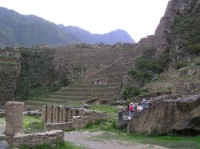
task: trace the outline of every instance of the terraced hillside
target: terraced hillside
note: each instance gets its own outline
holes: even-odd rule
[[[27,101],[27,103],[36,105],[49,104],[55,104],[53,103],[66,105],[73,101],[81,102],[93,98],[99,98],[102,102],[117,98],[117,97],[120,92],[120,88],[123,80],[123,76],[132,65],[135,53],[130,49],[128,50],[122,46],[121,47],[115,46],[95,46],[97,45],[89,46],[85,46],[79,47],[80,46],[73,47],[69,47],[57,49],[56,58],[57,67],[61,67],[61,63],[64,67],[66,65],[69,67],[75,68],[80,70],[84,70],[82,77],[78,79],[71,85],[67,87],[63,87],[58,91],[48,95],[42,97]],[[131,47],[133,48],[133,44]]]
[[[16,83],[17,77],[19,74],[19,61],[20,53],[18,50],[10,48],[5,48],[7,49],[0,49],[0,85],[1,83],[0,92],[0,105],[4,104],[7,100],[15,100],[14,95],[15,94],[14,92],[16,87]]]

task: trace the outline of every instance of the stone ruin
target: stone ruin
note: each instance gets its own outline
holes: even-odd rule
[[[82,108],[73,108],[65,106],[48,105],[44,105],[42,111],[42,115],[44,123],[44,130],[48,131],[51,130],[68,130],[84,128],[86,125],[97,120],[104,119],[106,118],[106,112],[94,111]]]
[[[24,103],[22,102],[10,101],[5,104],[6,127],[5,132],[5,139],[11,147],[18,147],[21,145],[29,145],[29,146],[41,144],[46,144],[55,145],[59,139],[62,143],[63,140],[64,142],[64,132],[61,130],[66,130],[79,129],[85,127],[87,124],[97,120],[106,118],[106,112],[92,111],[87,109],[81,108],[73,108],[64,106],[48,105],[44,105],[42,111],[42,116],[44,124],[44,128],[45,132],[41,132],[29,134],[24,134],[23,131],[23,119]]]
[[[17,147],[24,144],[29,145],[43,144],[48,143],[46,144],[54,145],[56,144],[58,140],[63,141],[64,136],[64,132],[60,130],[51,131],[39,133],[25,134],[23,134],[23,116],[24,104],[25,103],[21,102],[10,101],[5,104],[6,121],[5,140],[12,146]]]
[[[200,134],[200,94],[196,94],[198,95],[188,95],[181,98],[173,99],[155,100],[151,106],[141,112],[135,114],[134,118],[132,120],[128,120],[124,119],[123,114],[124,114],[122,110],[119,110],[118,115],[118,126],[121,127],[125,127],[129,126],[131,132],[143,133],[152,134],[173,134],[188,135],[195,136]]]

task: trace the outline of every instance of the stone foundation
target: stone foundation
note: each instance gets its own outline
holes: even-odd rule
[[[6,137],[5,137],[7,142],[13,147],[18,147],[24,144],[28,145],[45,144],[56,145],[57,141],[62,141],[63,143],[64,133],[64,132],[60,130],[58,130],[40,133],[27,134],[23,134],[22,132],[23,120],[23,114],[24,104],[25,103],[21,102],[10,101],[5,104],[6,122],[6,128],[5,133]],[[61,120],[62,120],[62,118],[58,118]],[[49,121],[52,119],[48,119]]]
[[[104,119],[106,118],[106,114],[105,112],[95,111],[90,110],[81,108],[73,108],[61,106],[49,105],[44,105],[43,108],[42,113],[44,124],[44,130],[47,131],[52,130],[56,130],[58,129],[68,131],[66,130],[79,129],[84,128],[86,125],[97,120]]]
[[[9,142],[11,143],[13,147],[18,147],[22,145],[22,144],[32,146],[41,144],[45,144],[56,145],[57,141],[62,141],[63,143],[64,139],[63,141],[64,136],[64,132],[60,130],[56,130],[54,131],[45,132],[41,133],[25,134],[18,134],[14,136],[13,137]]]

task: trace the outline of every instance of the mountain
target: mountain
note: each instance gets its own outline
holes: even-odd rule
[[[134,43],[134,41],[126,31],[120,30],[113,31],[109,33],[105,34],[92,34],[87,31],[77,27],[69,26],[57,25],[42,18],[32,15],[22,15],[12,10],[7,9],[0,6],[0,46],[28,46],[43,45],[47,45],[51,47],[62,46],[69,44],[84,43],[93,44],[102,42],[108,44],[113,44],[117,42],[125,42]]]
[[[63,26],[63,28],[66,32],[71,34],[75,36],[75,37],[79,37],[79,40],[84,43],[95,44],[100,42],[110,44],[114,44],[118,42],[134,43],[135,42],[127,32],[123,30],[117,29],[119,30],[112,31],[108,33],[104,34],[92,34],[89,32],[78,27],[70,26],[66,26],[68,27]]]

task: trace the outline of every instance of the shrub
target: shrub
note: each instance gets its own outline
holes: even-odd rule
[[[143,82],[147,81],[151,78],[151,74],[147,71],[138,70],[136,69],[132,69],[131,71],[130,69],[128,73],[132,76],[138,80],[143,81]]]
[[[123,92],[123,97],[126,99],[130,98],[134,96],[139,96],[140,95],[149,92],[145,89],[142,89],[130,86],[128,86],[128,88],[127,86]]]
[[[163,71],[163,69],[162,65],[159,60],[150,59],[148,58],[142,57],[136,60],[136,65],[137,69],[142,70],[149,70],[153,72],[158,73]]]
[[[186,49],[189,53],[193,54],[200,55],[200,44],[191,44],[187,46]]]

